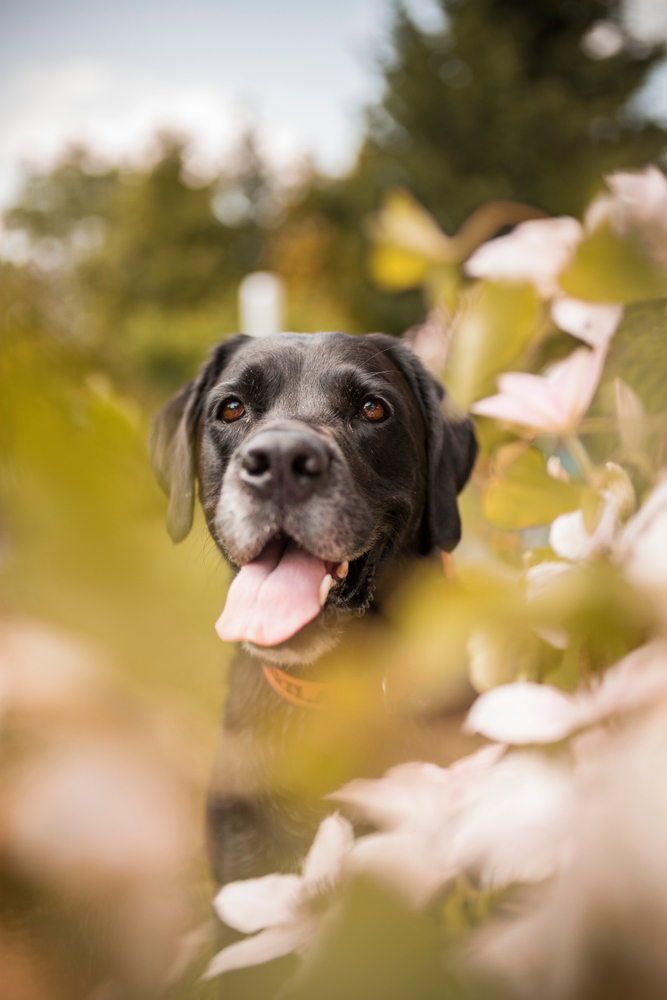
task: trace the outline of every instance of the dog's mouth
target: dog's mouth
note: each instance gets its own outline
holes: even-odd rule
[[[259,646],[271,647],[287,641],[317,616],[327,600],[331,589],[347,576],[349,565],[347,561],[337,563],[319,558],[302,547],[293,539],[282,532],[270,540],[258,556],[240,568],[230,587],[224,609],[216,624],[217,635],[225,642],[245,641]]]

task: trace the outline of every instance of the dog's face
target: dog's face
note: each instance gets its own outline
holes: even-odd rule
[[[477,450],[469,420],[452,426],[441,414],[442,390],[404,345],[380,333],[359,337],[331,333],[311,335],[283,334],[260,340],[236,335],[217,347],[197,380],[185,387],[157,416],[152,439],[153,464],[159,480],[170,496],[168,526],[174,541],[186,536],[192,521],[195,477],[210,534],[237,572],[217,629],[225,641],[242,641],[262,658],[284,663],[312,660],[333,645],[341,615],[363,611],[371,601],[377,571],[387,558],[404,548],[420,555],[435,547],[451,550],[461,536],[456,497],[469,474]]]

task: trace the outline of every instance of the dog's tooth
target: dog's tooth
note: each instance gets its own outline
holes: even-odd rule
[[[345,560],[339,564],[334,571],[336,578],[340,579],[344,579],[348,575],[349,567],[349,562]]]
[[[334,583],[334,581],[331,575],[327,574],[322,581],[319,593],[319,600],[320,606],[324,606],[330,590]]]

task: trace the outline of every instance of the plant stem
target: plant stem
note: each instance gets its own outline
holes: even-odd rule
[[[575,460],[583,476],[590,485],[594,485],[593,477],[594,467],[592,462],[580,438],[576,435],[567,435],[566,441],[569,451]]]

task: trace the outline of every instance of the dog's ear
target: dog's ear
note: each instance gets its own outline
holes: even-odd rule
[[[458,544],[462,532],[457,501],[457,496],[469,478],[477,455],[477,444],[472,421],[453,412],[448,413],[446,393],[440,382],[426,369],[408,346],[392,337],[377,334],[372,336],[383,344],[383,352],[389,355],[405,377],[420,406],[425,425],[427,438],[427,491],[426,506],[419,536],[419,550],[424,555],[435,547],[448,552]]]
[[[159,484],[169,498],[167,517],[167,529],[173,541],[177,543],[186,537],[192,525],[194,511],[197,431],[206,394],[214,386],[225,366],[241,344],[249,339],[245,334],[239,334],[228,338],[213,349],[209,358],[197,378],[188,383],[158,412],[154,420],[149,440],[149,450],[152,469]]]

